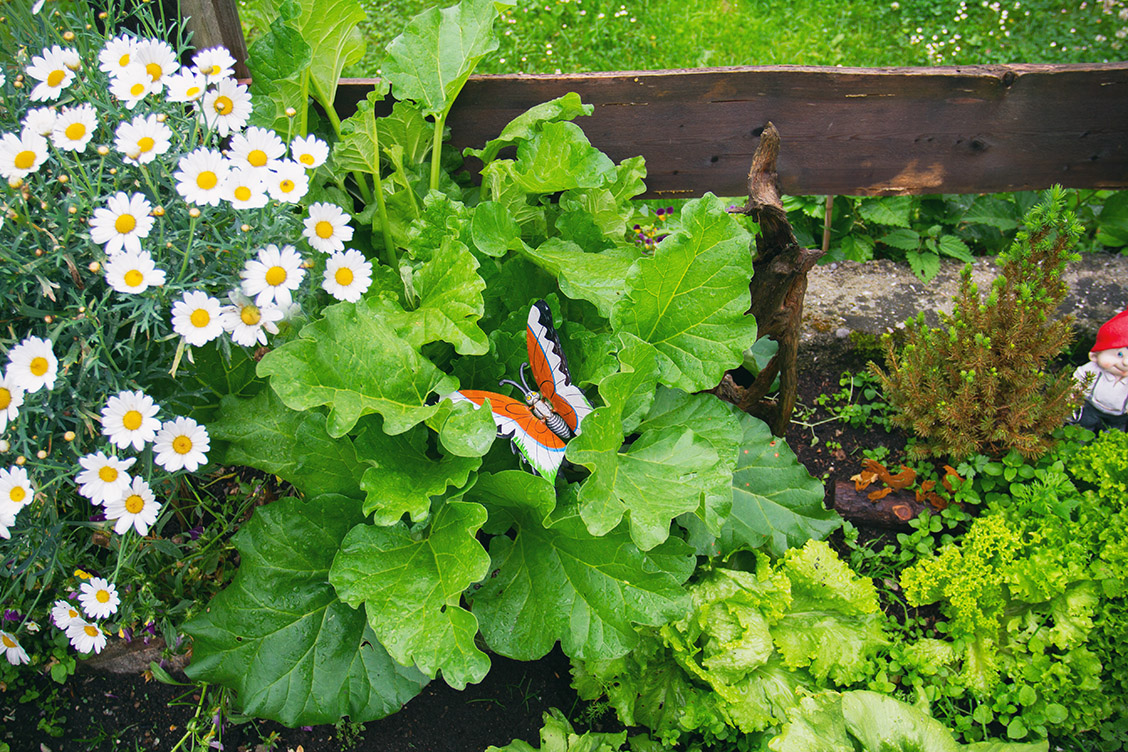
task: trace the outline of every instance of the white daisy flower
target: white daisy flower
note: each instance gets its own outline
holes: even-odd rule
[[[235,167],[248,167],[261,171],[271,169],[284,156],[286,149],[285,144],[277,134],[270,130],[252,125],[246,131],[232,135],[227,152],[228,157]]]
[[[56,147],[62,150],[80,152],[84,151],[92,138],[97,127],[97,115],[93,107],[87,103],[78,106],[64,108],[58,115],[55,121],[51,136],[51,140]]]
[[[73,82],[75,75],[68,63],[74,64],[76,51],[72,49],[65,49],[55,45],[49,49],[44,49],[40,55],[34,56],[26,70],[26,75],[40,83],[35,86],[30,95],[32,101],[56,100],[61,92]]]
[[[201,346],[219,337],[224,330],[221,322],[222,306],[219,300],[200,291],[192,291],[185,294],[182,299],[172,305],[172,323],[174,332],[183,337],[188,344],[194,346]]]
[[[329,154],[329,148],[326,142],[313,135],[295,138],[290,144],[291,158],[299,163],[306,169],[314,169],[325,163]]]
[[[89,222],[90,235],[93,242],[103,245],[106,253],[110,256],[123,250],[141,252],[141,239],[148,237],[155,220],[149,215],[152,208],[148,200],[140,192],[129,195],[119,192],[107,200],[107,207],[96,209]]]
[[[120,599],[114,585],[103,578],[96,577],[80,584],[79,602],[87,616],[91,618],[104,619],[109,617],[116,612],[120,603]]]
[[[197,51],[192,58],[193,67],[201,74],[205,76],[208,83],[215,83],[230,77],[233,73],[233,68],[236,62],[234,58],[226,48],[218,46]]]
[[[38,170],[47,158],[48,154],[47,140],[38,134],[25,129],[19,136],[6,132],[0,139],[0,174],[9,181],[21,179]]]
[[[287,203],[297,203],[309,191],[309,178],[300,164],[291,160],[279,160],[263,178],[268,192],[273,199]]]
[[[129,251],[110,256],[104,267],[106,281],[116,291],[127,294],[139,294],[151,287],[161,287],[166,281],[166,273],[157,267],[150,253],[142,250],[137,252]]]
[[[136,50],[133,57],[137,64],[142,65],[151,80],[153,93],[160,93],[164,86],[164,78],[176,72],[180,67],[175,51],[167,42],[157,39],[145,38],[136,41]]]
[[[11,538],[10,528],[14,527],[16,520],[16,516],[9,511],[6,507],[0,508],[0,538],[7,539]]]
[[[8,423],[17,417],[24,400],[24,389],[18,384],[16,379],[5,373],[0,375],[0,432],[6,430]]]
[[[246,87],[237,83],[232,79],[226,78],[217,83],[216,89],[205,94],[201,109],[201,114],[209,128],[216,131],[220,137],[225,137],[232,132],[243,130],[252,111],[251,97]]]
[[[25,115],[21,124],[23,130],[28,131],[44,137],[48,137],[52,135],[58,114],[54,108],[50,106],[31,108]]]
[[[323,288],[338,300],[356,303],[371,285],[372,264],[359,252],[350,248],[344,252],[335,252],[329,255],[324,273]]]
[[[76,477],[79,493],[89,499],[96,505],[102,505],[114,500],[120,499],[133,479],[128,471],[137,458],[120,458],[105,455],[102,450],[79,458],[79,463],[83,469]]]
[[[225,307],[222,316],[222,322],[225,330],[229,332],[234,343],[244,346],[253,346],[257,344],[267,345],[266,333],[274,334],[278,332],[277,322],[285,316],[283,310],[274,306],[259,306],[238,291],[234,291],[228,296],[232,304]]]
[[[198,100],[206,93],[206,78],[203,74],[184,68],[174,74],[165,78],[166,92],[166,100],[173,102],[193,102]]]
[[[119,497],[105,505],[106,518],[115,522],[115,532],[120,535],[125,535],[132,526],[140,536],[145,536],[156,521],[162,505],[157,501],[149,485],[142,478],[134,478],[131,483]]]
[[[31,501],[34,495],[34,490],[25,468],[16,466],[0,470],[0,509],[14,517]]]
[[[74,622],[81,619],[81,614],[76,607],[64,600],[60,599],[55,601],[52,608],[50,617],[54,625],[58,628],[64,631]]]
[[[30,658],[12,634],[6,631],[0,630],[0,650],[3,650],[6,658],[11,665],[18,665],[30,663]]]
[[[98,55],[100,69],[112,78],[119,76],[132,64],[136,63],[135,57],[137,45],[136,40],[126,35],[122,34],[107,41]]]
[[[72,645],[78,653],[98,653],[105,647],[107,640],[105,632],[96,624],[79,617],[66,628],[66,634]]]
[[[233,207],[241,209],[251,209],[263,207],[268,203],[269,198],[265,184],[253,167],[237,167],[230,168],[224,184],[223,196]]]
[[[9,362],[5,372],[5,378],[28,393],[36,393],[40,388],[53,389],[57,376],[58,362],[53,352],[51,340],[29,336],[9,351]]]
[[[315,250],[327,253],[344,250],[344,243],[353,238],[353,228],[348,224],[349,218],[339,206],[325,202],[313,203],[309,208],[308,216],[304,221],[305,228],[303,234]]]
[[[154,442],[155,462],[171,473],[183,469],[194,472],[207,462],[206,452],[210,449],[210,438],[206,427],[187,417],[178,417],[173,420],[165,422],[158,432]]]
[[[178,163],[178,170],[174,176],[177,181],[176,190],[187,202],[199,205],[217,206],[223,196],[225,181],[230,168],[229,161],[218,151],[204,147],[200,147],[181,157]]]
[[[150,163],[159,155],[166,153],[171,145],[172,130],[165,124],[160,122],[157,115],[137,116],[132,121],[120,123],[115,132],[115,148],[126,156],[126,161],[142,164]]]
[[[241,287],[244,294],[254,298],[255,304],[260,306],[272,304],[284,308],[293,304],[292,292],[298,289],[305,275],[305,271],[302,267],[303,260],[291,244],[281,247],[271,244],[259,250],[256,259],[249,259],[240,275],[243,280]]]
[[[101,412],[103,428],[102,433],[116,446],[123,449],[131,446],[139,452],[148,442],[153,440],[161,425],[161,421],[155,417],[160,408],[152,399],[140,391],[123,391],[109,398],[106,405]]]
[[[110,93],[124,104],[128,110],[132,111],[138,103],[154,91],[154,84],[144,66],[134,63],[127,66],[116,77],[111,80]]]

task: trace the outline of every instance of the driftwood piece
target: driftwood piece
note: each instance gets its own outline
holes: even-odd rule
[[[839,480],[833,487],[833,496],[832,507],[843,517],[851,521],[893,529],[908,529],[910,520],[917,518],[924,510],[937,511],[929,504],[916,501],[915,492],[903,491],[894,491],[875,502],[868,497],[874,486],[858,492],[853,481]]]
[[[780,149],[780,135],[771,122],[763,128],[747,179],[749,199],[740,211],[752,217],[760,225],[760,234],[756,239],[757,253],[750,285],[751,305],[748,313],[756,317],[759,337],[769,337],[778,344],[778,350],[750,387],[741,387],[729,374],[715,391],[717,395],[765,421],[775,436],[784,436],[796,400],[798,377],[796,361],[803,301],[807,287],[807,274],[822,254],[821,250],[800,248],[788,221],[779,192],[776,165]],[[779,396],[774,401],[765,399],[777,375],[780,379]]]

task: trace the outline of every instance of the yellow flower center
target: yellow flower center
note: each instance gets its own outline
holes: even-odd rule
[[[140,83],[136,83],[131,86],[130,90],[130,94],[135,97],[139,97],[145,92],[145,88],[144,84]]]
[[[196,86],[190,86],[185,93],[188,99],[194,99],[199,96],[201,91],[200,87]]]
[[[334,274],[334,278],[337,284],[346,287],[352,284],[354,280],[354,275],[352,270],[346,267],[340,267]]]
[[[122,416],[122,424],[127,430],[134,431],[138,430],[141,426],[143,422],[143,416],[138,410],[129,410]]]
[[[280,182],[279,187],[282,192],[287,193],[293,191],[295,187],[295,183],[289,179],[285,179]]]
[[[211,318],[209,312],[205,309],[199,308],[192,312],[189,318],[192,325],[198,328],[205,328],[210,322]]]
[[[0,635],[0,640],[5,648],[13,648],[17,647],[17,643],[7,634],[2,634],[4,635]]]
[[[101,589],[96,592],[95,597],[97,601],[104,604],[110,602],[110,594],[106,589]]]
[[[218,178],[215,172],[205,170],[200,172],[197,176],[196,181],[198,187],[204,190],[211,190],[218,184]]]
[[[240,313],[240,317],[244,324],[251,326],[257,325],[261,319],[261,314],[257,306],[249,305],[242,308]]]
[[[106,483],[113,483],[118,479],[119,471],[113,467],[107,465],[99,469],[98,476],[100,480]]]
[[[67,138],[73,141],[77,141],[82,139],[86,135],[87,131],[85,124],[78,122],[74,122],[66,127],[64,133]]]
[[[144,276],[142,272],[135,269],[130,269],[123,277],[125,284],[130,287],[139,287],[144,281]]]
[[[10,406],[12,399],[10,390],[0,386],[0,410],[5,410]]]
[[[222,68],[217,64],[212,66],[204,71],[205,75],[217,76],[222,73]]]
[[[35,152],[31,150],[25,150],[18,153],[14,159],[14,163],[15,167],[21,170],[26,170],[31,169],[35,162],[36,156]]]
[[[313,155],[308,153],[304,153],[299,156],[298,160],[302,163],[306,165],[312,165],[315,160]]]
[[[235,198],[240,201],[246,201],[250,200],[253,194],[251,189],[246,186],[238,186],[234,191]]]
[[[228,115],[233,111],[234,105],[233,101],[228,97],[224,95],[220,95],[215,101],[213,105],[215,112],[220,115]]]
[[[128,52],[124,54],[119,58],[119,65],[124,68],[129,65],[130,61],[130,55]]]
[[[161,77],[163,73],[161,66],[155,63],[148,63],[145,67],[146,71],[150,76],[152,81],[158,81]]]
[[[137,145],[141,152],[147,152],[153,149],[155,145],[155,140],[147,135],[138,140]]]
[[[65,71],[61,69],[57,69],[50,72],[46,78],[46,82],[49,87],[58,87],[63,81],[66,75]]]
[[[9,496],[12,503],[21,504],[25,499],[27,494],[26,489],[21,486],[16,486],[11,489]]]
[[[49,364],[46,358],[39,356],[34,358],[33,358],[30,364],[30,370],[33,375],[37,377],[42,377],[49,371]]]
[[[326,220],[319,220],[315,227],[315,233],[319,238],[326,239],[330,238],[334,233],[334,228],[333,224]]]
[[[172,441],[172,447],[175,452],[182,455],[186,454],[192,451],[193,443],[189,436],[183,435],[179,435]]]
[[[265,280],[267,284],[273,287],[277,287],[285,282],[287,278],[286,270],[280,266],[273,266],[265,273]]]
[[[86,635],[93,638],[99,636],[99,629],[94,625],[88,624],[84,626],[84,631]]]
[[[127,497],[124,504],[127,511],[131,514],[137,515],[144,509],[144,500],[139,494],[132,494]]]
[[[247,155],[247,160],[253,167],[261,167],[266,165],[268,158],[265,152],[260,149],[254,149]]]
[[[136,220],[132,215],[126,214],[121,214],[115,221],[114,226],[117,233],[126,234],[132,232],[135,228],[137,224]]]

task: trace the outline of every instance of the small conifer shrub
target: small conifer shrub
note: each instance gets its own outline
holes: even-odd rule
[[[1013,449],[1030,459],[1043,455],[1053,444],[1050,434],[1065,421],[1079,400],[1069,369],[1053,374],[1045,369],[1050,360],[1065,349],[1072,337],[1072,317],[1059,318],[1054,315],[1068,290],[1062,278],[1067,263],[1078,258],[1071,250],[1083,229],[1066,206],[1064,190],[1055,186],[1026,214],[1025,229],[999,258],[1002,270],[984,301],[971,277],[971,264],[964,267],[952,314],[942,314],[939,328],[927,326],[923,313],[908,322],[906,345],[897,353],[888,337],[885,344],[887,373],[871,362],[870,367],[881,380],[887,398],[896,410],[892,422],[916,435],[921,441],[911,448],[915,454],[964,458],[976,454],[999,456]]]

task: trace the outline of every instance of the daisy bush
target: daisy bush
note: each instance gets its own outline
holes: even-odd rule
[[[171,639],[176,621],[195,607],[184,580],[216,564],[215,536],[227,532],[242,510],[228,508],[207,489],[211,444],[207,420],[222,395],[237,391],[237,374],[253,368],[257,349],[294,332],[296,322],[328,301],[357,299],[368,288],[371,267],[361,253],[346,247],[354,231],[317,176],[330,151],[325,141],[292,128],[255,125],[252,95],[233,75],[234,58],[223,48],[193,50],[178,25],[155,21],[144,7],[129,17],[96,16],[79,3],[71,15],[40,3],[5,7],[10,30],[0,64],[0,295],[7,304],[0,349],[0,608],[18,616],[0,634],[0,648],[11,665],[48,660],[52,645],[81,653],[100,652],[109,636],[161,625]]]

